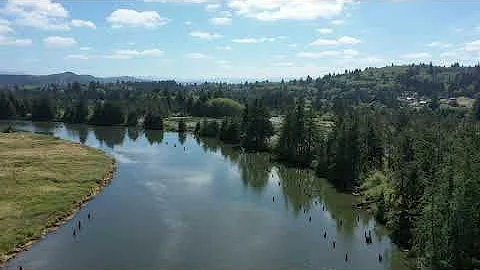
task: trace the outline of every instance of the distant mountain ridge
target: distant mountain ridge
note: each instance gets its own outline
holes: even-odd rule
[[[11,86],[16,85],[20,86],[25,85],[31,85],[36,86],[50,84],[65,84],[72,83],[76,81],[82,83],[87,83],[93,81],[99,81],[105,83],[119,81],[145,81],[145,79],[141,79],[129,76],[113,77],[109,77],[105,78],[97,77],[90,75],[81,75],[71,72],[64,72],[64,73],[44,75],[28,75],[6,74],[0,74],[0,86]]]

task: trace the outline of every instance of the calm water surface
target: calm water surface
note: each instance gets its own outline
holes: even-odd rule
[[[117,160],[117,170],[111,184],[78,213],[74,219],[36,244],[28,251],[20,254],[6,265],[6,269],[17,269],[20,265],[25,269],[274,269],[403,269],[399,253],[382,228],[376,226],[373,218],[352,208],[352,196],[336,193],[324,180],[316,178],[310,171],[288,168],[272,163],[266,154],[243,154],[213,140],[197,140],[193,136],[155,131],[142,131],[130,128],[95,127],[46,123],[16,122],[17,128],[52,133],[56,136],[102,149]],[[82,229],[77,237],[72,236],[73,226],[78,220],[82,220]],[[373,244],[365,244],[364,232],[372,231]],[[87,212],[92,212],[92,219],[87,221]],[[381,263],[378,259],[379,253],[384,257]]]

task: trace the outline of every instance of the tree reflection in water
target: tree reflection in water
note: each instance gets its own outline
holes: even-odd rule
[[[313,171],[306,169],[291,168],[271,161],[271,155],[266,153],[242,153],[232,146],[224,144],[215,139],[209,138],[197,138],[201,143],[205,151],[220,152],[224,158],[237,165],[244,185],[250,187],[261,193],[267,186],[271,177],[279,180],[275,182],[277,186],[279,181],[286,207],[290,209],[297,216],[304,212],[317,211],[326,211],[336,223],[337,231],[341,231],[349,235],[353,235],[358,222],[362,222],[362,226],[367,226],[370,218],[366,213],[359,211],[352,211],[352,205],[356,200],[351,194],[340,193],[327,181],[316,176]],[[385,234],[380,233],[376,239]]]
[[[96,138],[100,143],[102,145],[105,143],[109,148],[113,149],[117,145],[122,145],[125,138],[126,128],[124,127],[115,127],[95,126],[91,126],[93,130],[94,134]]]
[[[159,144],[161,144],[163,140],[164,136],[164,132],[161,130],[145,130],[144,132],[147,140],[152,146],[154,143]]]
[[[128,127],[127,132],[128,138],[133,141],[136,141],[140,135],[142,130],[136,127]]]
[[[65,126],[67,133],[73,137],[78,137],[80,142],[80,143],[85,144],[85,143],[88,138],[89,130],[87,125],[79,124],[65,124]]]

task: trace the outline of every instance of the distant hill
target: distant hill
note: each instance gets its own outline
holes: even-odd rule
[[[105,78],[95,77],[91,75],[82,75],[76,74],[72,72],[64,72],[64,73],[45,75],[27,75],[5,74],[0,74],[0,86],[8,86],[19,85],[17,86],[29,85],[36,86],[50,84],[65,84],[72,83],[76,81],[82,83],[87,83],[93,81],[99,81],[104,83],[120,81],[144,81],[144,79],[140,79],[133,77],[126,76],[118,77],[111,77]]]

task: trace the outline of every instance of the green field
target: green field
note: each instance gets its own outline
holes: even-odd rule
[[[100,187],[107,183],[111,178],[113,167],[113,160],[100,151],[77,144],[64,141],[50,136],[27,133],[0,133],[0,259],[0,263],[6,261],[9,256],[22,249],[28,243],[39,238],[41,234],[53,228],[64,220],[69,218],[80,205],[98,192]]]

